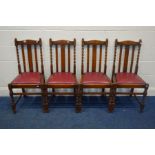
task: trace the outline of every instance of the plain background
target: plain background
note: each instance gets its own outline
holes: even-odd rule
[[[99,0],[92,1],[84,0],[75,1],[71,0],[59,0],[55,1],[49,0],[40,1],[30,0],[23,1],[19,0],[9,1],[11,0],[6,0],[0,3],[0,21],[2,26],[37,26],[35,25],[44,26],[103,26],[155,26],[154,14],[155,16],[154,5],[154,0],[142,0],[144,1],[134,0],[127,1],[121,0],[107,0],[109,1]],[[25,154],[23,155],[32,154],[54,154],[56,155],[61,154],[66,154],[70,155],[73,154],[77,155],[82,154],[113,154],[125,155],[138,154],[155,154],[154,146],[155,140],[155,134],[154,130],[1,130],[0,135],[0,142],[1,146],[0,153],[4,155],[13,154]],[[5,68],[3,65],[3,69],[5,72]],[[153,70],[150,67],[149,70]],[[155,119],[154,117],[149,119]],[[1,75],[3,74],[1,70]]]

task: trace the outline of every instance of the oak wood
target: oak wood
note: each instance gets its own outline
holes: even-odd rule
[[[37,73],[38,71],[38,61],[37,50],[36,45],[34,45],[35,53],[35,58],[36,68]]]
[[[102,60],[102,45],[100,45],[100,50],[99,63],[99,72],[101,72],[101,68]]]
[[[59,63],[61,64],[61,71],[59,71],[60,72],[67,72],[67,71],[71,73],[71,58],[70,56],[72,51],[73,53],[73,75],[74,73],[76,77],[76,39],[72,40],[74,41],[66,40],[58,40],[54,41],[51,39],[49,39],[50,52],[51,72],[51,76],[53,73],[53,63],[52,59],[53,59],[52,51],[52,47],[54,47],[56,52],[56,72],[58,72],[58,69],[58,65]],[[77,91],[78,93],[78,87],[77,82],[74,84],[61,84],[57,83],[53,84],[46,83],[45,88],[46,86],[46,90],[48,90],[48,88],[52,88],[52,90],[58,89],[61,88],[69,88],[73,89],[73,92],[59,92],[53,91],[51,92],[47,91],[47,93],[45,95],[46,101],[49,94],[52,94],[52,96],[61,94],[62,95],[74,95],[76,99],[76,105],[75,103],[76,111],[77,111],[78,100],[78,96]],[[58,59],[58,47],[60,47],[61,61],[60,59],[61,63]],[[66,68],[66,61],[68,62],[68,71]],[[68,51],[68,59],[66,60],[66,54]]]
[[[62,45],[61,48],[61,71],[64,72],[65,72],[65,45]]]
[[[121,64],[122,52],[122,46],[120,46],[120,49],[119,60],[118,72],[120,72]]]
[[[58,72],[58,45],[57,44],[55,45],[56,51],[56,72]]]
[[[128,62],[129,50],[129,46],[126,46],[125,48],[125,52],[124,63],[123,72],[127,72]]]
[[[140,104],[140,111],[143,111],[144,107],[144,99],[145,99],[147,95],[147,91],[149,86],[149,84],[144,82],[143,84],[135,83],[131,84],[127,82],[122,84],[117,83],[116,74],[120,72],[121,65],[124,73],[128,72],[129,53],[130,52],[132,51],[131,59],[131,63],[129,72],[137,74],[138,72],[138,68],[140,52],[141,44],[142,41],[140,39],[138,42],[129,40],[125,41],[118,41],[116,38],[115,43],[114,55],[113,64],[112,78],[113,84],[113,91],[111,92],[114,97],[118,94],[127,95],[127,94],[131,96],[134,95],[136,98],[137,99],[136,95],[143,95],[143,96],[141,101],[138,100],[138,101]],[[118,66],[118,70],[116,73],[115,68],[116,60],[116,56],[118,52],[118,50],[116,50],[120,47],[119,59]],[[130,92],[120,92],[116,91],[117,89],[118,88],[130,88]],[[135,71],[133,71],[133,63],[135,58],[136,50],[136,46],[138,49],[136,60]],[[134,92],[135,87],[136,88],[143,88],[144,90],[144,92],[143,93],[139,92]],[[123,67],[121,63],[122,52],[126,52],[124,54],[124,62]],[[122,48],[126,50],[122,51]],[[111,112],[114,108],[114,105],[112,109]]]
[[[70,57],[70,45],[68,45],[68,72],[70,72],[70,60],[71,62]]]
[[[82,75],[85,74],[84,71],[84,59],[88,60],[87,61],[87,68],[86,72],[90,72],[89,66],[90,62],[89,57],[90,53],[89,52],[91,46],[92,48],[92,63],[91,61],[92,68],[92,72],[96,72],[97,62],[96,64],[97,58],[97,48],[99,47],[100,50],[99,55],[99,72],[103,72],[101,73],[106,74],[107,66],[107,62],[108,44],[108,39],[104,40],[106,41],[96,40],[91,40],[85,41],[83,38],[82,40],[82,52],[81,57],[82,55],[81,69],[81,73]],[[84,84],[81,82],[79,86],[79,92],[80,96],[79,100],[80,104],[80,111],[82,108],[82,95],[86,94],[93,95],[99,94],[102,95],[109,95],[109,102],[110,108],[114,101],[112,98],[111,93],[112,85],[111,83],[105,84]],[[101,92],[84,92],[84,88],[100,88],[101,90]],[[103,51],[105,55],[104,64],[102,63],[102,59]],[[87,56],[85,59],[84,56],[84,52],[87,52]],[[101,71],[101,66],[104,65],[104,71]],[[105,88],[109,88],[111,90],[109,91],[105,91],[104,87]],[[82,82],[82,77],[81,80]],[[85,49],[87,50],[84,50]]]
[[[90,54],[89,49],[89,45],[87,45],[87,72],[89,72],[89,62],[90,60],[89,59],[90,55],[89,52]]]
[[[130,73],[132,73],[133,64],[134,58],[135,45],[134,47],[133,45],[132,50],[131,62],[130,69]]]
[[[22,56],[23,60],[24,72],[26,72],[26,67],[25,56],[24,49],[24,45],[23,44],[21,45],[22,49]]]
[[[14,95],[24,95],[22,96],[29,95],[42,95],[43,97],[43,108],[44,112],[47,112],[48,110],[47,104],[44,99],[44,71],[43,62],[42,47],[42,43],[41,39],[37,40],[22,40],[18,41],[15,37],[15,42],[17,58],[18,68],[19,74],[21,74],[22,73],[20,61],[21,61],[19,55],[20,50],[18,49],[21,49],[22,58],[23,62],[23,71],[26,72],[34,72],[33,63],[34,60],[35,62],[36,68],[36,72],[40,72],[42,75],[40,80],[40,84],[35,84],[31,83],[27,84],[28,83],[19,84],[9,83],[8,86],[10,94],[10,96],[12,104],[12,109],[15,114],[16,112],[16,106],[17,102],[14,99]],[[34,92],[30,93],[25,91],[25,87],[27,89],[32,88],[36,89],[37,88],[41,89],[41,91],[40,93]],[[38,61],[37,54],[40,53],[41,69],[41,71],[39,71],[38,65]],[[15,89],[19,89],[19,87],[22,91],[23,92],[15,93],[12,91]],[[29,59],[28,60],[29,70],[30,71],[26,70],[26,59]],[[34,51],[34,57],[33,59],[32,53]],[[26,57],[25,54],[27,52],[28,57],[26,58]],[[32,49],[33,47],[34,49],[33,51]],[[26,47],[28,48],[23,48]]]
[[[95,45],[93,45],[93,49],[92,60],[92,72],[96,72],[96,50],[97,46]]]
[[[29,43],[27,46],[28,53],[28,57],[29,67],[29,71],[32,72],[33,72],[33,67],[32,56],[31,45]]]

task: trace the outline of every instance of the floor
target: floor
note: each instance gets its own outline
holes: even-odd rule
[[[144,112],[142,113],[139,112],[139,106],[135,99],[130,97],[116,97],[116,107],[113,113],[109,113],[107,109],[108,105],[108,101],[106,97],[83,97],[83,109],[81,113],[75,113],[74,104],[74,97],[64,96],[57,96],[59,97],[50,98],[49,113],[43,113],[41,107],[41,97],[29,97],[21,98],[20,102],[17,105],[17,113],[15,114],[12,112],[10,104],[10,97],[0,97],[0,128],[3,129],[142,129],[155,129],[155,96],[149,96],[146,100]]]

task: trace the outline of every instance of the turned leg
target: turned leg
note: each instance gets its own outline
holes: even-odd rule
[[[76,88],[75,87],[76,94],[75,92],[76,98],[76,111],[77,113],[81,112],[82,108],[82,90],[81,92],[82,88],[80,88],[80,86]]]
[[[23,88],[22,87],[22,92],[25,93],[26,93],[25,89]],[[25,97],[26,97],[26,94],[22,95]]]
[[[149,86],[150,85],[146,84],[143,94],[143,98],[141,102],[140,103],[140,112],[143,112],[144,108],[144,103],[147,95],[147,91]]]
[[[105,92],[105,88],[102,88],[102,92],[104,93]],[[106,96],[106,94],[102,94],[102,96]]]
[[[43,105],[43,112],[48,112],[48,99],[47,88],[44,86],[42,86],[42,91]]]
[[[113,112],[115,105],[115,101],[116,89],[114,88],[110,88],[109,100],[109,104],[108,108],[109,112]]]
[[[11,100],[11,104],[12,110],[15,114],[16,112],[16,104],[14,100],[13,92],[11,84],[8,85],[9,89],[9,92]]]
[[[131,88],[130,93],[130,97],[132,97],[134,90],[134,88]]]
[[[53,87],[52,90],[52,94],[50,94],[54,97],[57,96],[53,93],[55,93],[55,89]]]

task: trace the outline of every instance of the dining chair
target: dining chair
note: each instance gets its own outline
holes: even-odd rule
[[[42,52],[42,41],[41,39],[37,40],[19,40],[15,39],[15,43],[17,59],[18,67],[18,73],[19,73],[12,82],[8,84],[9,91],[11,99],[12,107],[13,112],[16,113],[16,105],[22,96],[26,97],[26,95],[41,95],[43,100],[43,110],[45,112],[47,112],[47,103],[44,102],[45,101],[44,94],[44,80],[45,82],[44,75],[43,57]],[[39,92],[37,91],[30,91],[30,89],[37,89],[41,90]],[[16,96],[19,95],[18,99],[15,102],[14,96]],[[17,93],[17,89],[23,90],[19,92],[19,90]]]
[[[74,41],[66,40],[58,40],[54,41],[51,39],[49,39],[50,53],[50,68],[51,74],[46,82],[46,102],[48,102],[48,95],[50,95],[50,93],[53,97],[56,95],[74,95],[75,97],[75,110],[78,111],[77,104],[78,106],[78,85],[76,77],[76,39],[72,40]],[[64,91],[58,91],[61,87],[63,90]],[[70,89],[73,91],[68,91],[65,89]],[[50,88],[52,89],[50,92]]]
[[[112,74],[113,88],[114,86],[113,93],[112,91],[113,96],[120,95],[127,95],[134,96],[140,105],[140,111],[142,112],[144,108],[144,101],[147,95],[147,91],[149,86],[149,84],[144,81],[138,74],[139,62],[140,52],[142,41],[140,40],[136,42],[136,41],[127,40],[123,41],[118,41],[116,38],[115,43],[114,53],[113,68]],[[129,92],[125,92],[117,91],[117,88],[129,88],[130,91]],[[142,92],[138,91],[140,90],[134,91],[135,88],[139,89],[140,88],[145,90]],[[143,95],[142,100],[141,100],[136,96],[139,95]],[[116,65],[117,63],[117,67]]]
[[[87,40],[82,39],[82,55],[81,72],[81,76],[79,92],[80,95],[79,100],[79,108],[81,112],[82,108],[82,96],[86,94],[91,95],[109,95],[109,111],[111,111],[111,108],[114,103],[113,104],[114,100],[113,97],[110,92],[112,91],[112,84],[110,79],[107,75],[107,63],[108,45],[108,39],[104,40],[106,41],[96,40],[91,40],[85,41]],[[93,89],[99,88],[102,90],[99,92],[89,92],[84,91],[85,88],[89,89],[95,88]]]

